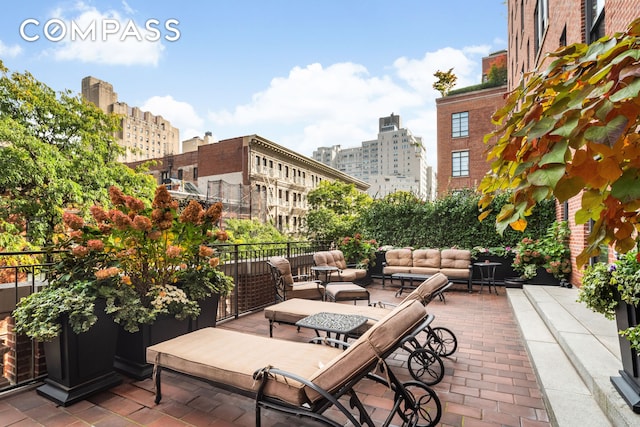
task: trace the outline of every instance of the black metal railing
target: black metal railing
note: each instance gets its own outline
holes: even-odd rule
[[[27,252],[0,252],[0,368],[2,372],[0,376],[0,394],[4,391],[30,383],[46,375],[43,353],[38,343],[24,336],[16,335],[13,328],[12,312],[21,298],[37,291],[48,284],[46,273],[47,267],[52,264],[54,253],[42,251],[29,251]],[[222,321],[236,318],[241,315],[261,309],[275,302],[275,288],[266,262],[269,257],[278,255],[286,257],[290,260],[293,274],[310,274],[314,252],[329,249],[329,244],[318,242],[305,242],[291,241],[282,243],[236,244],[224,244],[216,246],[222,262],[221,270],[232,277],[235,285],[231,295],[220,299],[217,320]]]

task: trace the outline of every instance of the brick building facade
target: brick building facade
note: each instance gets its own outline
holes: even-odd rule
[[[204,192],[209,200],[222,201],[225,206],[225,215],[259,219],[273,224],[282,232],[298,233],[304,225],[303,221],[308,211],[307,194],[323,180],[340,181],[352,184],[360,191],[367,191],[369,184],[317,161],[304,156],[257,135],[248,135],[200,145],[194,151],[162,157],[150,170],[159,183],[168,178],[191,182]],[[129,166],[134,167],[142,162],[129,163]]]
[[[582,0],[508,0],[508,86],[510,90],[519,85],[528,72],[534,70],[544,70],[550,60],[546,55],[562,46],[578,43],[590,43],[605,35],[625,30],[630,22],[640,16],[640,0]],[[561,220],[565,219],[569,221],[571,232],[570,246],[572,254],[573,268],[571,283],[579,285],[582,276],[575,263],[575,257],[585,246],[590,226],[576,224],[574,220],[575,213],[581,207],[581,194],[558,207],[557,218]],[[612,254],[608,253],[608,258],[612,259]]]
[[[437,109],[438,179],[438,195],[441,196],[453,190],[465,188],[475,188],[487,171],[489,166],[486,159],[486,146],[483,140],[485,135],[496,129],[491,122],[491,116],[498,108],[504,104],[504,96],[507,86],[501,86],[442,97],[436,100]]]

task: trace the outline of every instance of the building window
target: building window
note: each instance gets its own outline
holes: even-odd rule
[[[452,113],[452,138],[463,137],[468,137],[468,112],[462,112],[458,113]]]
[[[534,48],[537,53],[541,47],[544,34],[548,26],[549,21],[548,0],[537,0],[535,11],[534,19],[535,23],[535,38],[534,40],[535,44]]]
[[[195,167],[193,169],[193,177],[194,181],[198,179],[198,169],[199,168]]]
[[[183,178],[183,171],[182,169],[178,169],[177,174],[177,179],[182,180]]]
[[[469,151],[456,151],[452,153],[452,177],[460,177],[469,175]]]
[[[605,35],[604,10],[605,4],[605,0],[586,0],[586,11],[587,43],[592,43]]]

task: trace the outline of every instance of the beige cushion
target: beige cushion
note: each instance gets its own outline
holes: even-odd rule
[[[347,349],[328,364],[311,376],[310,380],[326,390],[332,392],[347,381],[362,373],[374,361],[380,357],[386,352],[396,347],[400,340],[416,327],[426,316],[425,308],[417,301],[406,301],[390,312],[353,343]],[[308,388],[306,389],[307,397],[312,401],[318,400],[319,395],[314,391]]]
[[[344,255],[342,251],[340,250],[333,250],[329,252],[331,253],[330,254],[333,258],[333,265],[337,266],[340,269],[346,269],[347,267]]]
[[[387,267],[396,267],[400,266],[409,267],[413,265],[412,258],[412,253],[411,249],[405,248],[400,249],[394,249],[390,250],[385,253],[385,258]]]
[[[422,282],[418,287],[405,297],[404,301],[414,300],[414,299],[419,301],[425,305],[431,301],[433,293],[437,291],[448,284],[449,281],[446,275],[440,273],[436,273],[431,277]]]
[[[457,249],[444,249],[441,253],[441,269],[466,269],[468,270],[471,263],[471,253],[469,250]]]
[[[269,260],[279,271],[283,278],[284,283],[288,285],[294,284],[293,278],[291,270],[291,266],[289,262],[285,257],[279,256],[274,256],[269,258]]]
[[[436,249],[417,249],[413,251],[412,257],[413,263],[413,267],[417,267],[440,268],[441,260],[441,254],[440,250]]]
[[[413,274],[432,275],[439,273],[441,270],[440,268],[426,267],[414,267],[416,266],[409,268],[408,272]]]
[[[360,299],[369,299],[369,293],[364,287],[348,282],[336,282],[327,284],[325,291],[326,295],[335,301],[336,300],[342,300],[359,298]]]

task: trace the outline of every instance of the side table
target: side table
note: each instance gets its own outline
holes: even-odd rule
[[[321,330],[325,332],[328,338],[332,338],[331,335],[333,333],[336,340],[342,340],[346,341],[349,337],[355,337],[353,333],[366,323],[368,319],[364,316],[324,312],[320,312],[306,317],[296,322],[296,326],[314,329],[319,338]]]
[[[491,293],[491,287],[492,285],[497,296],[498,295],[497,288],[495,282],[495,272],[497,267],[503,264],[499,262],[478,262],[473,265],[478,267],[480,271],[481,277],[481,281],[480,294],[484,285],[487,284],[489,289],[489,293]]]

